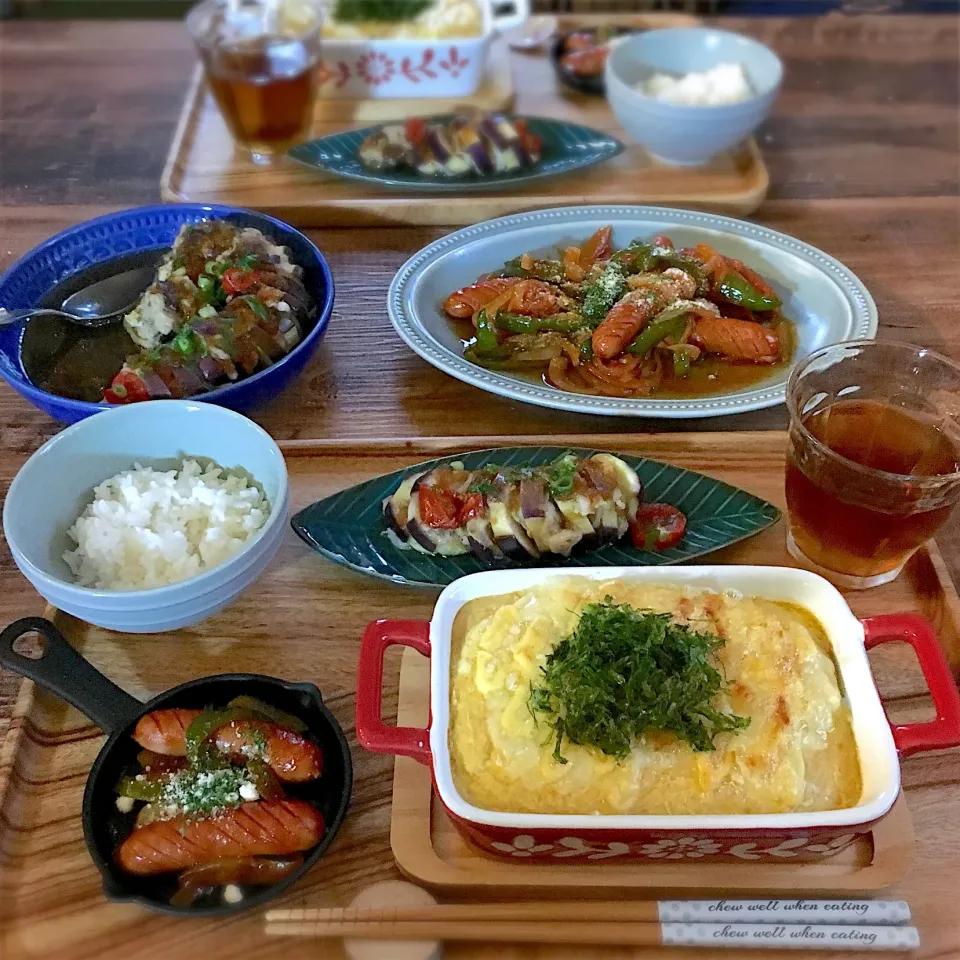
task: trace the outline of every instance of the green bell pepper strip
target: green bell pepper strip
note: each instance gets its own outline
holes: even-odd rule
[[[499,343],[493,323],[488,317],[485,310],[481,309],[478,316],[475,349],[478,354],[485,355],[495,353],[498,349]]]
[[[560,314],[549,317],[532,317],[510,313],[501,312],[497,314],[496,324],[498,329],[511,334],[519,334],[549,332],[556,332],[567,333],[589,327],[594,327],[598,324],[574,313]]]
[[[674,367],[673,372],[675,377],[684,377],[690,372],[690,358],[685,350],[674,352]]]
[[[626,349],[629,353],[639,356],[644,356],[655,346],[668,336],[681,334],[685,328],[689,311],[688,307],[668,307],[655,317],[638,335]]]
[[[168,777],[150,777],[146,776],[141,781],[132,776],[124,776],[119,781],[116,790],[119,796],[152,803],[160,800]]]
[[[760,312],[773,310],[782,306],[779,297],[768,297],[759,292],[754,286],[737,273],[728,273],[720,280],[717,286],[719,294],[732,303],[753,311]]]
[[[252,710],[231,708],[224,710],[205,710],[191,722],[185,733],[186,753],[189,763],[194,766],[201,765],[208,766],[216,762],[215,751],[205,749],[206,741],[219,728],[234,721],[242,720],[257,719],[257,714]]]
[[[617,261],[610,261],[596,280],[586,286],[581,311],[582,316],[599,325],[613,306],[623,294],[626,288],[625,272]]]
[[[627,275],[638,273],[647,272],[653,269],[657,262],[650,246],[633,240],[629,246],[613,254],[609,260],[620,265]]]
[[[232,699],[227,706],[227,709],[247,710],[259,715],[264,719],[297,734],[305,732],[308,728],[307,724],[295,716],[278,709],[267,703],[254,697],[246,695],[241,695]]]
[[[558,283],[562,281],[565,276],[562,262],[553,260],[534,260],[532,268],[526,269],[520,265],[521,258],[517,257],[505,263],[500,275],[507,277],[517,277],[525,279],[532,278]]]
[[[581,344],[579,357],[581,363],[587,363],[593,359],[594,354],[592,344],[592,338],[588,338]]]

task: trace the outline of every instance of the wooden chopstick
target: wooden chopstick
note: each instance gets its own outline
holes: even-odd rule
[[[267,935],[324,938],[552,943],[630,946],[703,946],[725,948],[815,947],[828,950],[911,950],[919,946],[919,935],[915,927],[793,924],[652,923],[569,921],[569,910],[567,922],[414,920],[398,921],[267,921]]]
[[[577,902],[575,915],[577,922],[714,922],[783,924],[884,925],[906,923],[912,918],[908,905],[902,901],[777,900],[601,901]],[[571,923],[570,903],[562,901],[458,903],[398,907],[273,909],[266,913],[267,922],[363,923],[438,922],[498,922],[521,921]]]

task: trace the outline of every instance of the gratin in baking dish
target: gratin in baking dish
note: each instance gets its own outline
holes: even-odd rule
[[[673,568],[567,568],[484,572],[460,579],[441,592],[431,621],[380,620],[369,625],[362,640],[358,670],[357,731],[360,742],[372,751],[408,756],[431,766],[436,794],[457,828],[474,843],[492,855],[549,861],[568,852],[590,850],[589,862],[618,857],[637,859],[700,857],[757,859],[761,853],[808,860],[832,856],[849,846],[890,810],[900,790],[899,758],[917,752],[960,745],[960,697],[932,627],[918,615],[898,614],[857,620],[837,588],[815,574],[791,568],[716,565]],[[449,748],[451,635],[455,616],[468,601],[540,586],[555,578],[583,578],[688,587],[796,604],[813,614],[825,630],[849,708],[863,782],[859,803],[848,808],[812,812],[736,815],[568,815],[513,813],[483,809],[468,802],[455,788]],[[914,647],[936,705],[936,720],[894,727],[887,721],[870,669],[865,650],[887,641],[906,641]],[[431,659],[431,719],[429,729],[387,727],[381,720],[383,659],[387,647],[398,644],[411,646]]]
[[[482,33],[473,37],[344,39],[324,37],[322,45],[322,61],[319,68],[319,97],[336,99],[445,98],[467,97],[477,92],[482,82],[490,44],[498,33],[522,25],[529,16],[529,0],[514,0],[512,13],[495,11],[490,0],[478,0],[482,17]]]

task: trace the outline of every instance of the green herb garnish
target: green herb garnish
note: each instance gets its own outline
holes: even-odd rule
[[[553,728],[556,738],[553,758],[561,763],[567,762],[560,752],[563,742],[593,747],[620,760],[629,755],[636,739],[648,731],[669,731],[698,751],[712,751],[716,734],[744,729],[751,718],[722,712],[711,705],[715,696],[725,689],[725,679],[710,659],[725,641],[709,633],[701,633],[675,621],[671,615],[638,610],[627,604],[615,604],[609,596],[601,603],[587,604],[573,633],[559,642],[542,668],[543,682],[538,686],[531,685],[529,707],[535,719],[544,716]]]
[[[334,20],[343,23],[363,21],[400,22],[412,20],[433,5],[433,0],[337,0],[333,16]]]
[[[482,477],[473,481],[468,488],[468,493],[478,493],[486,495],[495,493],[496,487],[491,478],[486,477]]]
[[[232,263],[233,267],[248,271],[258,262],[259,258],[256,254],[247,254],[235,259]]]
[[[266,306],[258,299],[252,295],[246,295],[240,298],[240,299],[247,303],[260,320],[268,321],[269,315]]]
[[[547,466],[547,481],[552,496],[561,496],[569,494],[573,491],[574,479],[580,462],[573,453],[567,452]]]

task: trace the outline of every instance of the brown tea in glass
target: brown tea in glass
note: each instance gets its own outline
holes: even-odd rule
[[[844,587],[862,588],[886,583],[897,576],[910,556],[943,524],[960,496],[960,367],[924,348],[871,341],[852,341],[826,347],[806,358],[793,372],[786,392],[791,420],[786,475],[786,496],[789,518],[788,550],[802,563]]]
[[[320,53],[321,9],[310,0],[288,0],[284,3],[261,0],[205,0],[190,11],[186,22],[196,43],[205,68],[207,82],[228,127],[238,144],[250,150],[255,161],[266,161],[309,136],[317,87],[317,69]]]

